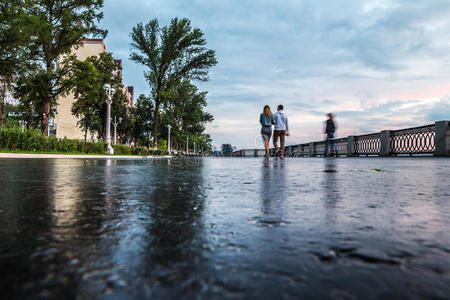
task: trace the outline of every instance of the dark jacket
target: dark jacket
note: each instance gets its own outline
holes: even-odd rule
[[[333,120],[329,119],[326,122],[326,126],[325,133],[334,133],[336,130],[336,128]]]

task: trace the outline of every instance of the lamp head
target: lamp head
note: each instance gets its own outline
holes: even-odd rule
[[[105,91],[107,91],[107,93],[110,89],[111,88],[109,84],[104,84],[104,86],[103,86]]]
[[[122,121],[122,117],[119,117],[118,119],[118,123],[120,123]]]

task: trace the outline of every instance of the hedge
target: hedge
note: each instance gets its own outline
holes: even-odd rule
[[[49,137],[44,136],[40,131],[32,129],[24,129],[22,132],[22,128],[5,128],[0,131],[0,150],[26,151],[37,152],[52,152],[75,153],[105,154],[107,149],[107,142],[86,142],[75,139],[66,139],[68,138],[59,139],[53,136]],[[112,145],[115,154],[152,155],[161,155],[166,154],[166,151],[149,149],[142,147],[132,148],[126,145],[118,144]]]

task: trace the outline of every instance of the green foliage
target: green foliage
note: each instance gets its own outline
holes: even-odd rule
[[[79,149],[79,141],[65,138],[58,140],[56,151],[59,152],[77,152]]]
[[[134,61],[143,65],[149,69],[144,73],[152,90],[152,95],[155,105],[155,112],[153,118],[153,130],[154,144],[157,145],[159,124],[160,105],[166,103],[170,99],[175,87],[184,79],[206,81],[208,80],[208,70],[217,63],[214,50],[210,50],[205,47],[206,43],[203,32],[197,28],[192,28],[189,19],[173,18],[169,26],[159,27],[159,23],[157,19],[153,19],[145,25],[141,23],[137,24],[132,30],[130,35],[132,39],[132,50],[130,58]]]
[[[27,16],[27,8],[29,8],[30,1],[22,0],[2,0],[0,3],[0,35],[1,39],[0,46],[0,78],[10,84],[14,77],[16,76],[23,66],[23,59],[25,55],[29,55],[29,50],[26,46],[30,43],[32,30],[30,25],[32,20],[28,14]]]
[[[132,127],[132,140],[144,146],[149,147],[150,143],[151,133],[153,129],[153,125],[154,107],[152,100],[144,95],[141,94],[137,100],[135,107],[131,111],[132,116],[133,120]]]
[[[15,77],[20,73],[24,65],[25,58],[29,53],[29,49],[25,46],[29,43],[31,36],[29,29],[30,18],[26,17],[27,1],[17,0],[0,1],[0,88],[0,118],[1,128],[3,128],[7,120],[5,118],[6,90],[11,88]]]
[[[48,143],[46,138],[39,132],[35,130],[24,130],[22,133],[22,130],[18,128],[6,128],[0,131],[0,149],[18,150],[31,151],[47,151],[48,147]]]
[[[6,39],[0,43],[0,54],[17,52],[13,56],[21,67],[20,71],[4,68],[16,72],[15,98],[20,99],[20,104],[17,108],[21,120],[26,122],[28,128],[40,128],[46,136],[49,118],[55,116],[58,97],[73,91],[76,99],[71,111],[79,120],[78,124],[85,132],[85,142],[51,138],[45,142],[37,142],[30,136],[30,145],[23,145],[28,149],[51,149],[57,151],[103,152],[104,144],[86,142],[88,132],[95,131],[100,139],[105,136],[106,98],[103,86],[106,82],[116,89],[113,99],[111,116],[123,119],[117,126],[119,142],[128,142],[149,148],[152,141],[159,147],[149,154],[167,151],[167,145],[168,125],[172,126],[171,145],[183,145],[189,137],[191,148],[195,140],[197,148],[206,151],[211,148],[211,138],[204,133],[206,124],[214,119],[205,110],[207,93],[200,91],[192,84],[192,80],[207,81],[209,69],[217,63],[214,51],[206,48],[206,41],[200,29],[191,27],[189,19],[173,19],[169,25],[161,28],[155,18],[146,25],[136,24],[131,34],[133,40],[131,58],[147,67],[145,76],[152,90],[150,97],[141,95],[133,109],[127,106],[128,100],[123,92],[118,67],[110,54],[104,53],[79,62],[71,53],[72,49],[81,46],[82,37],[107,34],[95,25],[103,17],[99,10],[103,5],[103,0],[11,0],[0,2],[0,7],[2,11],[0,33],[4,37],[14,37],[14,32],[23,34],[20,39],[12,40],[7,48],[3,43],[9,43]],[[119,153],[142,151],[115,146]],[[9,126],[20,126],[18,118],[6,120]]]
[[[206,98],[207,92],[199,92],[197,87],[191,84],[189,80],[183,80],[175,87],[171,99],[163,106],[164,111],[161,115],[161,126],[159,131],[164,137],[168,134],[167,129],[167,125],[172,125],[172,141],[183,144],[187,137],[193,142],[196,142],[196,148],[205,150],[208,148],[207,143],[207,139],[203,134],[207,123],[213,121],[213,116],[203,110],[207,106]]]
[[[30,127],[37,128],[40,126],[43,119],[44,103],[42,99],[46,97],[46,75],[45,71],[36,72],[37,71],[27,76],[19,76],[16,83],[15,96],[16,99],[20,99],[19,110],[22,114],[22,120],[26,122]],[[55,117],[56,102],[56,98],[49,99],[50,107],[47,114],[52,117]]]
[[[113,144],[112,146],[114,150],[114,154],[128,155],[132,153],[132,149],[129,146],[120,144]]]
[[[158,145],[158,150],[165,151],[167,151],[167,140],[163,139],[160,139]]]
[[[4,127],[11,128],[20,126],[18,115],[18,109],[17,107],[7,103],[5,103],[4,108],[4,114],[5,118],[4,121]]]
[[[31,32],[32,39],[22,48],[29,49],[32,56],[26,58],[28,66],[20,76],[16,98],[20,99],[28,108],[41,117],[41,131],[47,135],[49,119],[53,115],[57,98],[68,93],[72,84],[71,71],[72,67],[70,53],[74,47],[80,46],[82,39],[88,36],[106,36],[106,31],[100,29],[95,25],[103,17],[103,13],[98,11],[103,7],[103,0],[31,0],[24,1],[27,5],[26,13],[23,18],[31,22],[19,22],[21,31]]]
[[[107,149],[107,143],[105,142],[87,142],[86,145],[85,152],[88,153],[95,153],[102,154],[106,153]]]
[[[199,142],[199,146],[202,151],[202,153],[210,153],[212,150],[212,140],[209,134],[203,134],[198,137]]]
[[[148,155],[149,153],[148,149],[147,147],[139,146],[141,147],[132,148],[132,154],[135,155]]]
[[[76,100],[73,104],[72,109],[72,113],[79,119],[78,124],[83,130],[85,134],[85,141],[89,130],[97,132],[98,136],[103,136],[105,130],[104,125],[106,117],[106,94],[103,85],[108,84],[116,90],[113,96],[112,111],[113,116],[120,117],[125,120],[128,116],[127,109],[127,99],[123,93],[121,79],[117,72],[120,71],[118,66],[110,53],[102,53],[98,56],[91,56],[82,61],[75,59],[72,60],[73,68],[72,90]],[[119,125],[119,134],[127,129]]]
[[[222,154],[227,155],[228,155],[232,154],[233,150],[231,144],[222,144],[221,148]]]
[[[132,108],[128,106],[128,99],[125,95],[121,87],[116,90],[116,92],[113,97],[113,100],[111,108],[111,112],[112,120],[116,117],[118,121],[120,117],[122,120],[117,127],[117,132],[118,136],[130,136],[131,129],[131,119],[132,115],[131,114]],[[100,118],[106,119],[106,110],[105,110],[103,115],[99,115]],[[106,109],[106,106],[107,105],[102,106]],[[102,124],[106,124],[103,121]]]
[[[63,138],[62,140],[55,137],[45,137],[40,131],[32,129],[27,129],[23,130],[19,128],[6,128],[0,131],[0,150],[18,150],[22,151],[43,152],[81,153],[98,154],[105,154],[107,149],[107,143],[103,142],[89,142],[85,143],[79,140]],[[116,154],[129,155],[129,154],[142,155],[149,155],[146,147],[132,148],[126,145],[117,144],[112,146]],[[150,155],[155,155],[166,152],[162,151],[151,151]]]

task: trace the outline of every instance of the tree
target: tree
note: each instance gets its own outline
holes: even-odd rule
[[[124,137],[125,134],[132,130],[128,128],[130,121],[131,108],[128,105],[128,99],[122,89],[124,85],[120,84],[120,89],[117,89],[115,94],[113,96],[113,101],[111,107],[111,115],[114,120],[115,116],[118,120],[120,117],[122,121],[118,124],[117,129],[117,133],[119,137]],[[106,118],[106,105],[105,105],[104,115],[102,115],[103,120],[107,119]],[[103,125],[107,122],[103,121],[102,123]]]
[[[223,155],[228,155],[232,154],[233,150],[231,144],[222,144],[221,149]]]
[[[86,141],[88,130],[97,132],[99,136],[103,136],[104,132],[104,125],[106,117],[106,94],[104,90],[104,85],[109,84],[116,90],[112,100],[112,115],[119,117],[126,118],[127,114],[127,110],[126,106],[127,100],[122,90],[123,87],[121,78],[118,71],[120,67],[115,63],[111,53],[102,53],[98,56],[91,56],[82,61],[75,59],[71,62],[73,70],[71,83],[72,85],[71,89],[76,100],[73,104],[72,108],[72,112],[76,117],[80,119],[78,123],[84,132]]]
[[[196,86],[192,85],[188,80],[184,80],[177,88],[177,96],[174,102],[174,108],[179,119],[181,129],[188,134],[193,135],[198,135],[204,132],[206,123],[213,121],[214,119],[212,115],[202,110],[207,105],[206,98],[207,92],[199,92]]]
[[[196,142],[199,146],[201,141],[200,137],[204,132],[206,124],[214,119],[212,115],[203,110],[207,104],[206,100],[207,92],[200,92],[197,87],[193,85],[190,81],[185,79],[178,84],[173,90],[164,106],[164,113],[162,114],[160,131],[164,137],[167,136],[167,125],[172,125],[172,141],[180,143],[188,137],[192,142]]]
[[[134,141],[146,146],[149,148],[150,144],[150,139],[153,128],[153,123],[154,107],[153,103],[150,98],[145,96],[146,95],[141,94],[137,100],[136,104],[132,111],[133,126],[132,135]]]
[[[25,56],[30,53],[28,47],[25,47],[30,40],[31,35],[29,23],[30,19],[26,17],[25,10],[27,7],[28,2],[19,0],[0,1],[0,91],[0,117],[1,129],[5,124],[5,106],[6,92],[11,89],[11,85],[13,81],[27,57]]]
[[[100,105],[100,98],[102,94],[101,88],[102,88],[99,78],[99,73],[90,57],[84,61],[75,61],[75,74],[73,82],[74,86],[73,90],[76,101],[72,105],[72,114],[76,116],[79,119],[78,124],[84,131],[84,140],[86,144],[88,130],[93,131],[96,127],[96,113],[95,108]]]
[[[48,131],[49,118],[53,115],[58,96],[63,96],[70,90],[71,84],[69,78],[71,70],[70,60],[67,56],[74,48],[80,46],[83,38],[89,35],[95,35],[106,36],[106,31],[99,29],[96,24],[104,15],[99,11],[103,6],[103,0],[29,0],[30,6],[26,8],[27,13],[33,20],[32,24],[34,35],[31,41],[30,46],[35,56],[34,62],[38,67],[35,73],[25,75],[26,78],[19,81],[23,86],[31,82],[38,83],[43,86],[35,86],[27,91],[40,98],[32,100],[39,103],[41,119],[41,131],[46,135]],[[31,95],[22,95],[30,99]]]
[[[178,84],[183,79],[207,81],[209,69],[217,63],[214,50],[210,50],[205,47],[206,43],[203,32],[197,28],[192,28],[189,20],[175,18],[171,20],[170,26],[159,27],[158,19],[154,19],[144,26],[142,23],[138,23],[132,30],[130,35],[132,39],[132,49],[130,57],[133,61],[142,64],[149,69],[144,74],[152,90],[152,95],[155,105],[155,112],[153,118],[153,134],[155,147],[157,144],[160,107],[167,99],[166,94]]]
[[[16,99],[20,99],[19,106],[19,110],[21,114],[21,118],[27,125],[27,127],[37,128],[40,124],[42,120],[42,116],[39,112],[43,111],[43,103],[38,99],[42,99],[44,94],[46,93],[45,84],[45,78],[39,74],[35,74],[27,77],[20,77],[16,83],[16,87],[14,95]],[[56,106],[52,106],[53,108],[49,113],[52,117],[55,111],[54,108]]]
[[[212,150],[212,140],[209,134],[202,134],[200,137],[200,144],[199,144],[201,148],[203,153],[210,153]]]

